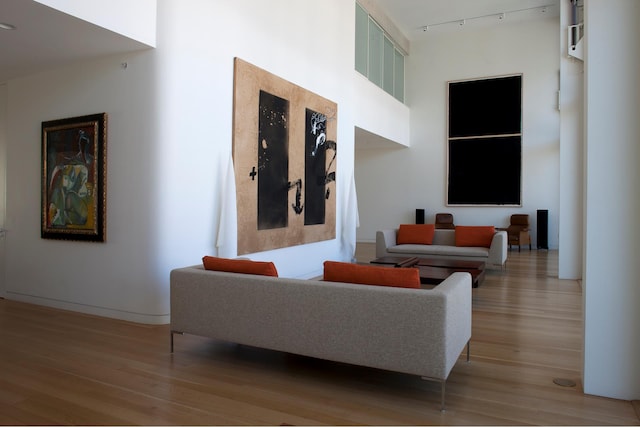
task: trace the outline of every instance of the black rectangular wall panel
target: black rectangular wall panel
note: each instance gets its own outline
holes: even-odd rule
[[[288,170],[289,161],[288,154],[288,132],[287,127],[289,112],[289,104],[287,100],[260,90],[259,105],[259,127],[257,144],[258,156],[258,210],[257,214],[259,230],[288,227],[288,193],[289,189]]]
[[[479,204],[508,205],[520,205],[521,173],[521,136],[511,136],[511,137],[450,140],[449,147],[448,204],[472,205]]]
[[[500,77],[450,82],[448,90],[448,152],[447,205],[521,205],[522,139],[522,75],[512,75]]]
[[[304,216],[304,225],[325,224],[325,219],[326,159],[326,149],[327,145],[326,134],[326,116],[310,109],[306,109],[305,147]]]
[[[548,210],[537,210],[537,249],[548,249]]]
[[[513,134],[521,132],[521,75],[496,78],[453,82],[449,86],[449,138]]]

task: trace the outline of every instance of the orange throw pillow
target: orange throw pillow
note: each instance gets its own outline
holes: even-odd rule
[[[397,244],[423,244],[430,245],[432,244],[435,230],[435,224],[401,224],[398,229]]]
[[[420,289],[420,283],[419,270],[416,268],[396,268],[364,265],[342,262],[324,261],[324,280],[327,281],[386,286]]]
[[[205,269],[209,270],[229,272],[249,274],[279,277],[275,266],[273,262],[254,261],[245,259],[229,259],[210,256],[204,256],[202,260]]]
[[[456,226],[455,231],[455,245],[461,247],[485,247],[490,248],[492,240],[495,233],[495,226]]]

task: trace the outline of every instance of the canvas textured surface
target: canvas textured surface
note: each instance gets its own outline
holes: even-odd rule
[[[279,248],[332,239],[336,238],[336,196],[337,146],[330,147],[330,141],[337,144],[337,121],[338,107],[336,103],[290,82],[239,58],[234,59],[234,113],[233,150],[237,212],[237,254],[241,255]],[[305,150],[306,132],[310,124],[306,114],[307,109],[319,113],[327,120],[321,124],[326,128],[322,138],[317,140],[317,149],[325,153],[325,164],[317,165],[326,175],[322,181],[323,219],[308,223],[306,218],[310,205],[309,185],[321,178],[315,176],[313,180],[307,179],[307,161],[315,156],[307,155]],[[261,131],[261,111],[270,118],[265,121],[281,124],[281,134],[265,137]],[[260,100],[267,95],[283,101],[282,110],[271,111]],[[261,222],[262,215],[276,211],[280,212],[277,218],[267,218],[265,223]],[[266,200],[270,204],[261,208],[260,200]],[[274,191],[263,194],[266,189]],[[282,173],[275,176],[271,175],[277,172]],[[332,173],[333,179],[328,179]]]

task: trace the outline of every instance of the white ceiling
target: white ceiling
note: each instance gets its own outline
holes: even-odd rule
[[[129,52],[149,48],[144,44],[30,0],[0,0],[0,23],[8,23],[16,26],[16,31],[0,30],[0,84],[10,79],[81,60],[112,54]],[[377,0],[382,9],[406,35],[410,39],[427,36],[433,31],[461,30],[460,26],[455,23],[450,25],[439,25],[423,33],[422,28],[427,25],[463,19],[468,19],[464,29],[475,26],[495,24],[498,20],[488,18],[475,20],[470,18],[506,12],[506,19],[511,21],[521,19],[538,19],[558,13],[560,0]],[[555,5],[543,14],[538,9],[525,12],[510,13],[510,11],[539,7],[549,4]]]
[[[128,52],[150,48],[144,44],[30,0],[0,0],[0,23],[8,23],[16,26],[15,30],[0,30],[0,84],[10,79],[81,60],[112,54]]]
[[[525,20],[545,19],[559,16],[559,7],[560,0],[375,0],[382,10],[401,30],[409,40],[427,36],[432,32],[457,31],[481,26],[496,25],[506,22],[517,22]],[[505,13],[503,20],[498,18],[498,14]],[[463,26],[459,25],[461,20],[467,20]],[[427,32],[423,30],[427,25],[431,26]]]

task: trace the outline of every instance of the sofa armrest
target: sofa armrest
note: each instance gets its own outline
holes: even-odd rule
[[[387,248],[391,246],[395,246],[397,241],[397,229],[388,229],[386,230],[376,231],[376,259],[384,256],[388,256]]]
[[[444,312],[446,329],[444,336],[445,370],[446,377],[455,364],[461,352],[470,340],[472,332],[472,296],[471,275],[466,272],[456,272],[451,275],[434,289],[445,296],[445,308]]]
[[[502,267],[507,260],[508,242],[508,237],[506,231],[497,231],[494,235],[489,250],[489,254],[487,262],[488,264]]]

